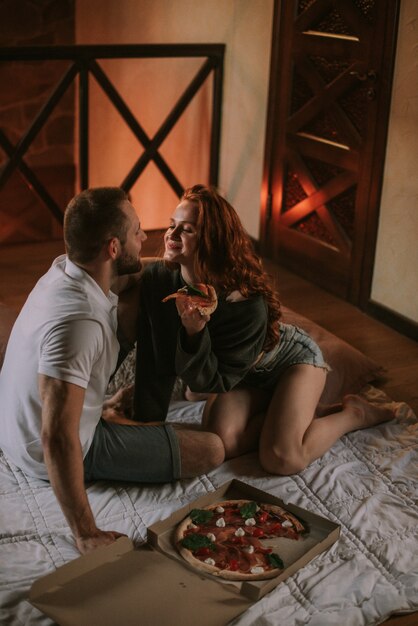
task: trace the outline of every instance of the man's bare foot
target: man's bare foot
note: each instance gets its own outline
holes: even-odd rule
[[[359,429],[372,427],[383,422],[392,420],[395,416],[394,412],[390,409],[386,407],[383,407],[372,404],[360,396],[348,394],[343,399],[343,409],[349,409],[355,413],[359,421]]]

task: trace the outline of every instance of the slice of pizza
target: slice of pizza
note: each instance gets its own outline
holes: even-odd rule
[[[307,530],[307,526],[299,519],[288,511],[276,505],[258,503],[246,500],[228,500],[200,509],[193,509],[187,517],[178,525],[175,535],[176,546],[182,556],[197,569],[229,580],[260,580],[275,577],[285,568],[280,556],[265,544],[264,540],[276,537],[285,537],[298,541]]]
[[[218,302],[217,295],[213,286],[200,283],[193,285],[187,284],[176,292],[163,298],[162,302],[166,302],[172,299],[182,299],[192,304],[203,315],[211,315],[216,310]]]

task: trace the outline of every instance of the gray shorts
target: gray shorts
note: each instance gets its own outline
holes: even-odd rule
[[[245,378],[245,384],[269,390],[273,389],[282,373],[290,367],[299,364],[306,364],[321,368],[329,372],[330,368],[324,359],[321,350],[314,340],[301,328],[292,325],[280,323],[280,341],[272,350],[264,354],[254,367],[248,373]]]
[[[172,426],[168,424],[153,426],[147,426],[123,425],[107,422],[101,418],[97,426],[92,444],[84,460],[85,481],[100,480],[112,480],[151,483],[158,483],[169,482],[179,479],[181,474],[181,460],[178,439]]]

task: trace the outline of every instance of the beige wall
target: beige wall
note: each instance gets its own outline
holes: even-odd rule
[[[260,193],[263,163],[273,0],[118,0],[76,0],[76,43],[226,43],[224,98],[221,143],[220,188],[237,209],[250,235],[258,239],[259,227]],[[402,0],[400,27],[391,116],[372,293],[372,298],[378,303],[414,321],[418,321],[418,177],[416,173],[418,158],[418,1]],[[127,101],[140,120],[147,122],[146,130],[152,135],[181,87],[178,83],[180,70],[169,70],[156,77],[150,61],[140,68],[129,61],[118,78],[110,61],[105,65],[109,74],[125,91]],[[98,143],[92,156],[93,176],[91,184],[120,183],[122,173],[139,155],[137,143],[118,122],[117,116],[93,94],[95,139]],[[206,150],[196,151],[196,145],[207,145],[209,129],[208,91],[195,104],[206,123],[193,127],[193,110],[161,151],[170,163],[177,163],[176,154],[182,152],[181,182],[186,186],[204,177],[207,167]],[[147,168],[144,182],[134,188],[133,199],[140,210],[144,228],[162,228],[177,200],[152,164]],[[161,86],[165,97],[151,107],[131,85],[147,85],[147,89],[160,93]],[[109,132],[116,130],[119,141],[112,144],[112,153],[108,154]]]
[[[273,4],[271,0],[112,0],[76,0],[76,43],[226,43],[226,47],[219,187],[238,211],[250,235],[257,238],[259,230],[260,193],[263,160]],[[160,70],[155,73],[155,61],[125,61],[123,70],[116,74],[114,61],[103,63],[104,69],[122,92],[132,110],[150,136],[154,134],[165,115],[203,62],[189,59],[184,61],[158,61]],[[141,153],[142,149],[97,89],[92,84],[92,135],[96,139],[91,144],[91,184],[119,184],[127,170]],[[205,121],[196,126],[192,109],[187,112],[187,118],[179,123],[172,138],[163,144],[161,152],[175,171],[184,186],[198,182],[206,182],[208,163],[206,155],[210,128],[210,87],[193,104]],[[146,168],[144,180],[136,185],[132,194],[145,228],[164,227],[176,202],[175,195],[161,177],[154,164]],[[145,84],[148,93],[164,93],[164,97],[151,104],[141,94]],[[109,141],[109,133],[117,134],[118,141]],[[195,149],[198,145],[205,146],[201,151]],[[112,154],[107,150],[112,145]]]
[[[418,2],[414,0],[402,0],[393,90],[383,189],[372,291],[372,300],[418,323],[418,124]]]

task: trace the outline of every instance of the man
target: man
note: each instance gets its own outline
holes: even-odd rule
[[[50,481],[81,554],[114,541],[121,533],[98,529],[86,495],[85,480],[104,479],[127,480],[142,482],[165,482],[204,473],[219,465],[224,459],[223,445],[217,435],[184,429],[177,430],[166,424],[143,424],[127,419],[123,425],[102,420],[102,407],[108,382],[116,366],[119,346],[116,336],[118,298],[110,289],[118,275],[138,272],[141,268],[140,253],[143,242],[146,238],[134,209],[122,189],[109,187],[86,190],[75,197],[65,210],[64,237],[67,254],[57,258],[30,294],[12,330],[0,378],[0,446],[8,457],[27,474]]]

